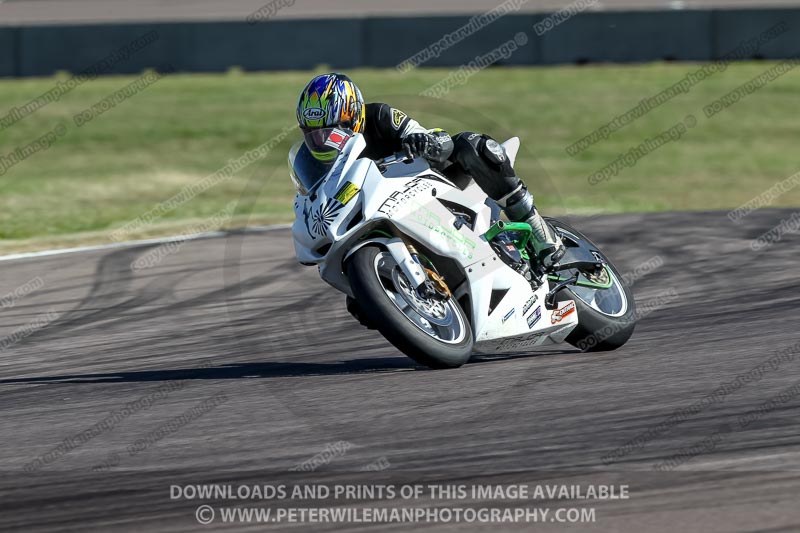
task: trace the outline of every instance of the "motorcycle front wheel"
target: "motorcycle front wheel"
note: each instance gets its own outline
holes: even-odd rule
[[[457,368],[466,363],[472,354],[474,343],[471,327],[463,310],[454,298],[443,300],[433,298],[425,299],[418,295],[389,252],[377,246],[367,245],[355,252],[348,262],[347,272],[354,298],[376,328],[393,345],[416,362],[434,369]]]

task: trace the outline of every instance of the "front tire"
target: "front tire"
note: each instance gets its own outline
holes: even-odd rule
[[[390,254],[377,246],[367,245],[356,251],[349,261],[347,270],[352,292],[360,308],[369,315],[370,321],[387,340],[416,362],[434,369],[457,368],[466,363],[471,356],[474,344],[472,330],[464,312],[453,297],[444,302],[420,299],[415,293]]]

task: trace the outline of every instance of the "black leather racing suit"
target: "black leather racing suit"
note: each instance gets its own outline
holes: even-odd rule
[[[436,156],[426,156],[433,167],[441,170],[456,183],[462,186],[472,177],[488,196],[497,201],[504,207],[511,220],[525,220],[533,209],[533,200],[522,181],[517,177],[502,147],[493,139],[487,135],[464,131],[452,137],[443,130],[428,130],[403,112],[384,103],[368,103],[366,107],[366,117],[364,135],[367,146],[361,157],[379,159],[403,151],[403,140],[411,134],[430,134],[436,146]]]

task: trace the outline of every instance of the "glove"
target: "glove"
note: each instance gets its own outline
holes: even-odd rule
[[[411,156],[430,157],[436,155],[433,153],[439,150],[438,144],[435,140],[432,135],[425,133],[414,133],[403,138],[402,143],[405,152]]]

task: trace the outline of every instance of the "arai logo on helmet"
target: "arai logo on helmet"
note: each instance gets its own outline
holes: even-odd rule
[[[303,113],[303,117],[307,120],[315,121],[324,118],[326,115],[326,111],[320,108],[307,108]]]

